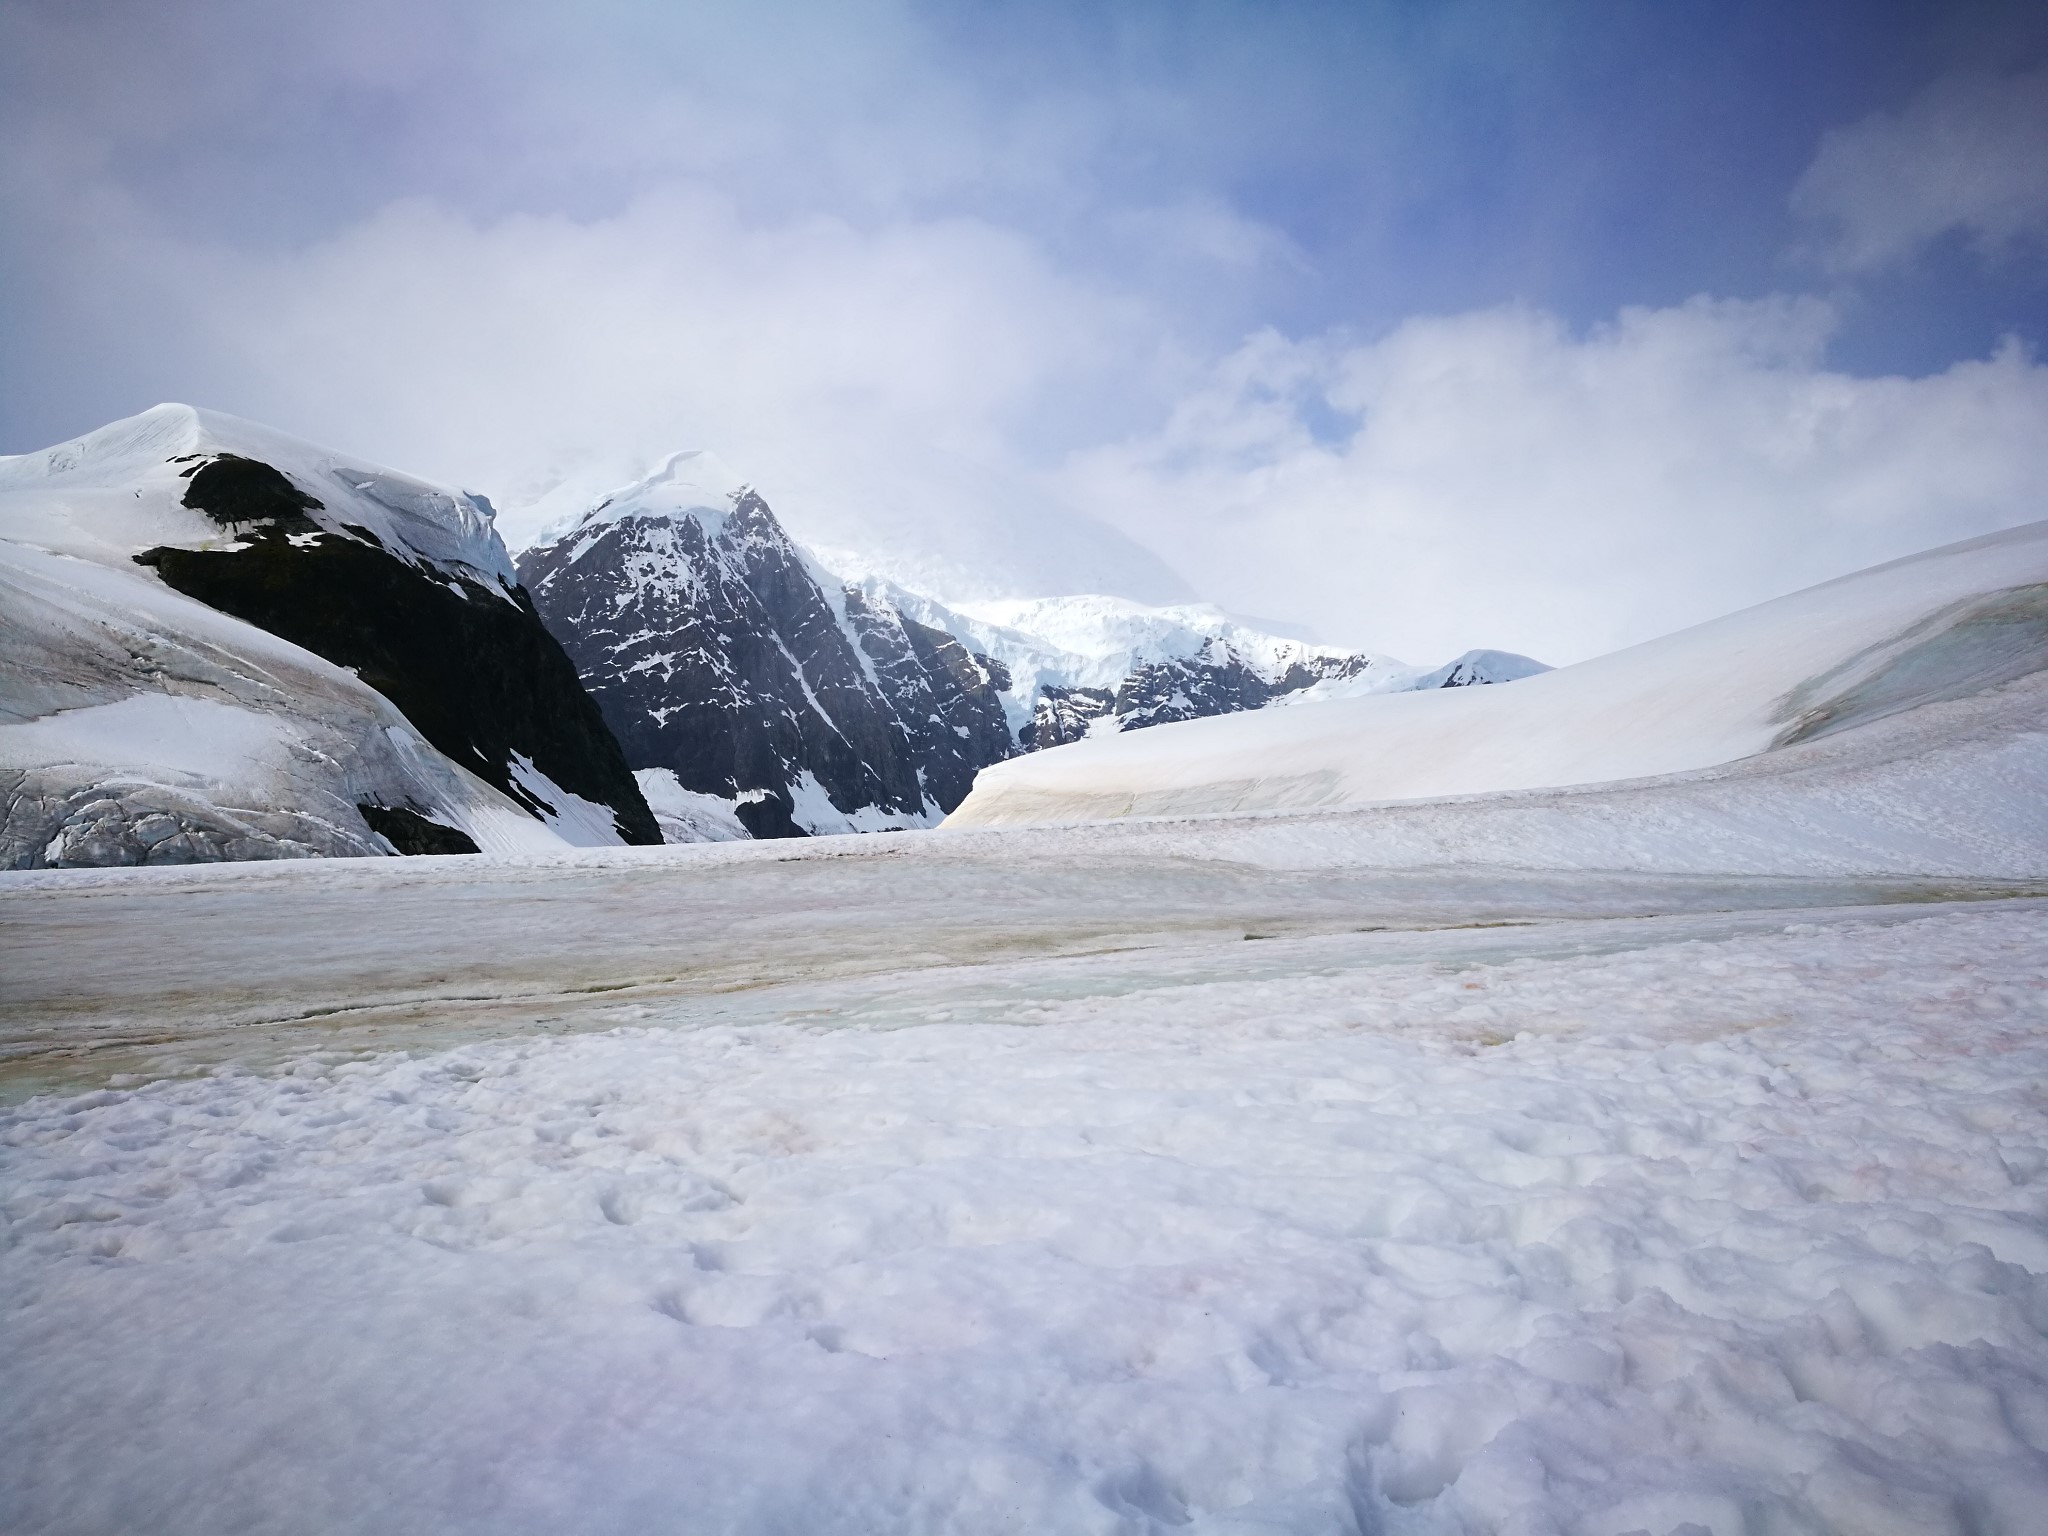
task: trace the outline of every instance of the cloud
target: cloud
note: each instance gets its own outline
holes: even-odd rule
[[[45,231],[100,267],[89,286],[121,299],[67,338],[103,369],[117,368],[140,315],[178,316],[182,375],[204,403],[257,416],[289,431],[487,492],[508,510],[503,529],[515,547],[557,513],[578,509],[678,447],[711,447],[761,488],[800,537],[861,550],[960,597],[1111,587],[1157,601],[1189,595],[1162,560],[1066,506],[1022,445],[1078,410],[1096,421],[1130,420],[1117,400],[1153,396],[1159,320],[1141,300],[1063,271],[1022,235],[972,218],[899,219],[864,227],[830,216],[752,219],[716,189],[674,184],[597,220],[524,214],[477,220],[428,199],[406,200],[303,248],[257,253],[168,235],[102,207],[74,229]]]
[[[2040,488],[2048,482],[2048,372],[2015,344],[1924,378],[1845,376],[1821,363],[1834,312],[1818,300],[1716,301],[1701,298],[1672,308],[1624,310],[1614,322],[1577,335],[1544,311],[1513,307],[1410,321],[1374,343],[1261,333],[1212,369],[1158,431],[1077,456],[1069,468],[1074,499],[1162,550],[1208,598],[1239,611],[1284,613],[1310,622],[1329,638],[1432,662],[1476,645],[1520,650],[1556,663],[1580,659],[1876,562],[2045,515]]]
[[[1817,254],[1834,270],[1854,273],[1900,264],[1945,235],[1959,231],[1987,256],[2005,256],[2024,244],[2048,254],[2048,66],[2013,75],[1951,74],[1926,87],[1899,113],[1879,113],[1825,135],[1816,158],[1793,189],[1793,209],[1817,230]]]
[[[2016,347],[1918,379],[1850,378],[1825,366],[1834,312],[1791,300],[1618,311],[1632,296],[1755,290],[1777,278],[1713,252],[1783,245],[1782,181],[1729,174],[1742,198],[1700,202],[1747,151],[1792,131],[1776,83],[1729,111],[1753,48],[1717,53],[1690,24],[1617,47],[1593,12],[1501,27],[1497,6],[1345,6],[935,7],[907,0],[713,7],[593,0],[574,15],[535,0],[367,0],[353,6],[0,2],[0,330],[0,447],[27,450],[167,397],[208,404],[493,495],[515,540],[678,447],[710,447],[756,481],[803,537],[862,550],[959,597],[1100,587],[1151,600],[1199,595],[1429,660],[1487,642],[1561,659],[2023,515],[2042,405],[2039,369]],[[2020,144],[2032,78],[1956,83],[1830,137],[1799,195],[1840,262],[1887,261],[1947,227],[1993,247],[2040,233]],[[1932,144],[1949,145],[2005,192],[1964,205]],[[1644,86],[1643,48],[1684,46],[1690,90]],[[1528,293],[1595,329],[1501,300]]]

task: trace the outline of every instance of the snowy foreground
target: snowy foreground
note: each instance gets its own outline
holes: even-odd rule
[[[24,875],[0,880],[0,970],[13,1107],[0,1112],[0,1529],[24,1532],[956,1532],[1789,1533],[2036,1533],[2048,1490],[2048,901],[2003,887],[1880,879],[1262,868],[1242,855],[1229,859],[1122,854],[1142,833],[954,834],[596,853],[551,863],[445,859]]]

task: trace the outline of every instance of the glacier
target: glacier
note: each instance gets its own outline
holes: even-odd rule
[[[642,769],[653,812],[722,841],[574,848],[555,834],[474,856],[0,870],[0,1357],[7,1360],[0,1527],[47,1532],[839,1533],[1033,1531],[1552,1536],[2033,1536],[2048,1484],[2048,673],[2042,627],[2046,524],[1858,574],[1617,656],[1489,686],[1333,698],[1097,737],[1001,763],[938,830],[750,840],[734,804]],[[146,748],[160,780],[274,750],[220,684],[141,690],[12,723],[47,761]],[[271,674],[374,713],[348,672],[158,587],[149,616],[250,689]],[[142,570],[79,559],[80,585],[112,604]]]

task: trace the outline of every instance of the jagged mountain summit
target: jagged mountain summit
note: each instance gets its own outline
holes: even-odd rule
[[[793,835],[930,826],[964,800],[979,769],[1017,754],[1104,733],[1255,708],[1320,686],[1364,691],[1488,682],[1544,669],[1528,659],[1476,652],[1432,675],[1390,660],[1269,635],[1203,606],[1155,608],[1099,594],[955,607],[873,575],[842,581],[785,532],[763,498],[708,452],[674,454],[652,474],[548,532],[519,558],[518,571],[541,617],[571,655],[671,838]]]
[[[951,635],[881,606],[832,580],[786,535],[763,500],[708,453],[675,454],[648,478],[607,498],[573,525],[521,555],[518,569],[544,622],[564,645],[635,769],[671,804],[676,789],[723,802],[752,836],[778,836],[928,826],[965,795],[977,769],[1008,754],[1013,744],[998,692],[1009,685],[999,666],[966,650]]]
[[[661,833],[604,722],[520,588],[486,501],[332,453],[234,417],[166,404],[51,449],[0,460],[0,582],[9,621],[0,635],[0,862],[10,867],[558,847],[568,843],[659,842]]]

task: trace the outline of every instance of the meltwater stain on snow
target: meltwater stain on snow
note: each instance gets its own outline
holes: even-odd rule
[[[1988,691],[2048,667],[2048,583],[2016,587],[1961,601],[1933,614],[1895,638],[1862,651],[1790,693],[1774,717],[1789,722],[1773,743],[1774,748],[1820,738],[1910,710]]]

